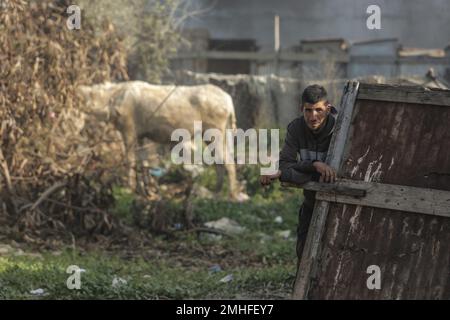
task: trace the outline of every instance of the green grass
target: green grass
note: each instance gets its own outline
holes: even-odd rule
[[[236,221],[247,229],[246,233],[231,238],[225,237],[220,240],[206,240],[196,237],[194,233],[177,235],[176,239],[169,240],[159,237],[154,239],[155,250],[161,253],[140,256],[139,252],[131,259],[115,252],[80,252],[69,250],[58,256],[45,252],[41,258],[17,256],[0,256],[0,299],[183,299],[227,298],[232,299],[247,298],[276,299],[289,297],[295,271],[295,238],[294,234],[298,198],[292,197],[280,203],[253,203],[254,200],[241,204],[231,204],[224,201],[200,200],[196,203],[195,211],[201,221],[208,221],[226,216]],[[65,271],[69,265],[75,265],[87,270],[81,274],[82,284],[81,290],[69,290],[66,286],[68,275]],[[111,287],[114,276],[126,279],[127,284],[119,288]],[[292,230],[292,238],[284,239],[275,234],[281,230]],[[28,292],[38,288],[44,289],[47,295],[40,297],[33,296]],[[223,270],[214,274],[209,274],[208,267],[218,263]],[[222,283],[218,280],[231,273],[234,278],[230,283]],[[283,216],[283,223],[277,224],[273,222],[276,215]],[[259,218],[256,223],[252,217]]]
[[[82,256],[75,254],[65,253],[58,257],[47,255],[41,260],[25,258],[0,258],[0,299],[139,299],[230,298],[243,297],[247,294],[254,296],[256,292],[262,297],[275,292],[287,292],[291,286],[293,267],[280,265],[264,268],[238,268],[224,270],[214,274],[210,274],[207,269],[199,270],[190,270],[179,266],[175,266],[167,261],[145,261],[141,259],[125,262],[118,258],[106,256],[102,254],[92,253],[87,256]],[[75,264],[87,271],[81,274],[81,289],[67,289],[66,282],[70,274],[66,273],[67,266]],[[111,286],[115,276],[125,279],[128,283],[115,287]],[[39,297],[31,295],[29,291],[38,288],[44,289],[45,295]],[[234,278],[229,284],[218,281],[228,274],[233,274]]]
[[[289,298],[295,273],[295,231],[297,223],[297,213],[302,197],[300,190],[284,190],[277,184],[265,189],[259,187],[258,166],[239,168],[239,179],[247,181],[247,190],[252,199],[243,203],[229,202],[225,196],[214,199],[195,199],[194,204],[194,217],[196,225],[226,217],[236,221],[247,230],[242,234],[214,240],[199,236],[196,232],[175,231],[172,237],[154,236],[151,244],[143,248],[125,248],[111,252],[99,248],[95,251],[77,251],[67,249],[57,256],[49,252],[43,252],[41,258],[11,254],[0,256],[0,299],[223,299],[276,299]],[[114,213],[125,222],[132,224],[130,209],[134,196],[124,189],[116,188],[114,192],[116,203]],[[69,275],[66,270],[69,265],[76,265],[86,270],[81,276],[81,290],[69,290],[65,283]],[[197,180],[203,185],[209,187],[214,184],[213,168],[209,168]],[[112,287],[114,277],[124,278],[128,283],[119,287]],[[39,288],[45,289],[45,296],[32,296],[30,291]],[[222,269],[219,273],[210,274],[208,268],[217,263]],[[174,199],[170,207],[174,210],[181,210],[179,199]],[[291,230],[291,236],[287,239],[280,237],[277,232]],[[230,273],[234,279],[228,283],[218,281]],[[281,224],[274,221],[279,215],[282,219]]]
[[[131,224],[132,222],[132,217],[130,213],[130,210],[134,197],[132,193],[129,189],[118,187],[113,188],[113,193],[115,200],[115,206],[112,212],[125,222]]]

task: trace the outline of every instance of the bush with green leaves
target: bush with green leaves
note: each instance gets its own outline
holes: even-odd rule
[[[170,55],[176,52],[177,48],[182,40],[180,30],[185,20],[196,12],[191,9],[190,1],[184,0],[131,0],[127,1],[117,0],[80,0],[78,2],[85,16],[99,28],[108,20],[116,26],[116,30],[123,36],[129,54],[128,67],[130,78],[142,80],[154,83],[159,83],[164,73],[168,72],[169,60]]]

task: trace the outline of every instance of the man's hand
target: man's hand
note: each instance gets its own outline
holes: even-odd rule
[[[260,181],[261,185],[266,186],[266,185],[270,185],[273,179],[274,180],[279,179],[280,175],[281,177],[281,172],[279,169],[276,174],[270,175],[263,175],[260,177]]]
[[[326,164],[326,163],[319,161],[315,161],[313,164],[317,172],[321,174],[319,181],[320,182],[332,183],[336,181],[337,176],[335,170],[331,167]]]

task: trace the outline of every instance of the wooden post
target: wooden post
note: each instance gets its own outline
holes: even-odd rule
[[[280,22],[279,15],[275,15],[274,18],[274,45],[273,64],[273,68],[274,68],[273,72],[278,78],[280,72],[279,68],[280,60]],[[274,111],[275,119],[276,123],[279,123],[279,107],[277,102],[273,94],[271,94],[272,101],[274,106]],[[272,85],[272,80],[269,81],[270,85]]]
[[[306,241],[299,268],[293,294],[293,299],[307,299],[311,279],[314,275],[317,269],[317,265],[321,250],[321,240],[325,227],[330,202],[317,200],[315,206],[311,220]],[[345,87],[340,106],[339,115],[335,127],[335,131],[331,141],[327,158],[327,163],[338,171],[340,168],[344,152],[344,148],[350,126],[355,102],[359,87],[359,82],[349,81]]]
[[[279,57],[280,49],[280,22],[279,15],[275,15],[274,20],[274,46],[275,56],[274,63],[275,75],[279,76],[279,65],[280,55]]]

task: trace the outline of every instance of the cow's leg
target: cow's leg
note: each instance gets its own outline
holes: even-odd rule
[[[127,151],[127,155],[126,156],[127,160],[128,176],[128,183],[130,188],[134,191],[136,191],[137,185],[137,175],[136,160],[135,151],[130,148],[132,150]]]
[[[230,164],[225,164],[225,168],[227,172],[229,184],[229,189],[231,198],[233,199],[237,199],[238,195],[237,184],[236,171],[236,167],[234,163],[228,163]]]
[[[144,139],[138,139],[138,149],[136,153],[138,170],[138,174],[137,181],[138,185],[146,197],[156,197],[160,193],[158,184],[157,180],[152,177],[149,172],[148,163],[148,157],[146,152],[144,151],[147,146]]]
[[[226,123],[222,128],[223,146],[220,150],[216,150],[218,153],[218,157],[222,160],[220,165],[216,165],[217,177],[217,185],[215,186],[221,190],[222,188],[224,176],[224,171],[226,171],[228,176],[229,193],[232,199],[237,199],[238,193],[236,173],[236,167],[233,159],[227,159],[230,157],[225,157],[225,154],[227,151],[226,126]]]
[[[136,146],[137,142],[135,136],[127,134],[122,134],[123,139],[125,147],[126,164],[128,172],[128,184],[130,188],[134,191],[138,192],[141,190],[138,190],[139,186],[137,179],[136,156]]]
[[[139,194],[144,196],[148,196],[148,182],[146,179],[146,172],[143,159],[142,158],[142,152],[143,142],[139,139],[138,138],[136,145],[135,151],[136,185],[136,190]]]
[[[215,151],[215,158],[220,161],[218,162],[220,163],[215,163],[216,179],[215,191],[216,193],[220,193],[222,191],[225,173],[224,160],[224,149],[220,148],[216,148]],[[225,137],[223,133],[224,126],[221,126],[221,131],[223,139],[225,139]]]
[[[225,170],[224,165],[218,164],[215,165],[216,175],[216,179],[215,192],[218,193],[222,190],[224,180]]]

